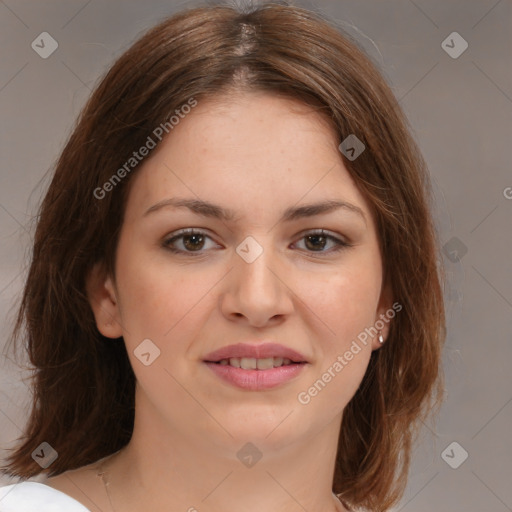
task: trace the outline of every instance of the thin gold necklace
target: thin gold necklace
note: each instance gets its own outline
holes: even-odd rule
[[[98,468],[97,474],[101,479],[103,483],[109,502],[111,510],[111,512],[116,512],[116,511],[113,505],[111,495],[109,489],[109,482],[107,476],[107,472],[104,468],[105,462],[118,452],[117,452],[109,456],[105,457],[100,464]],[[344,508],[345,508],[343,503],[336,494],[332,493],[336,501]],[[338,505],[335,506],[338,508]]]
[[[104,485],[105,490],[109,501],[110,507],[112,512],[116,512],[113,505],[112,500],[109,489],[109,483],[107,477],[107,473],[104,468],[104,467],[106,460],[110,459],[111,456],[107,456],[109,457],[104,458],[100,465],[98,469],[97,474],[101,479]]]

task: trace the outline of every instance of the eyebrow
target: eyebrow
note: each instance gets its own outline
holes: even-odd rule
[[[228,222],[233,222],[237,217],[236,212],[232,210],[223,208],[207,201],[197,199],[177,198],[169,198],[158,202],[147,209],[143,215],[144,217],[165,207],[182,208],[186,208],[198,215],[206,217],[213,218]],[[339,209],[356,214],[361,217],[366,225],[366,216],[361,208],[349,202],[337,200],[328,200],[325,201],[287,208],[284,212],[279,222],[288,222],[304,218],[312,217],[318,215],[330,213]]]

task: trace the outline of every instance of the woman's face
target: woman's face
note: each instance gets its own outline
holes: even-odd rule
[[[381,347],[376,335],[363,335],[391,305],[391,298],[382,294],[382,264],[375,224],[370,209],[343,164],[337,140],[327,124],[310,109],[298,103],[266,94],[251,94],[229,98],[225,103],[200,102],[172,131],[135,174],[129,194],[117,252],[115,284],[107,277],[92,304],[100,330],[109,337],[123,336],[137,380],[137,414],[197,443],[225,447],[251,441],[261,446],[282,446],[305,440],[341,420],[341,413],[362,381],[372,350]],[[262,369],[237,368],[237,359],[219,355],[230,363],[211,362],[211,353],[235,343],[256,346],[254,353],[244,346],[238,355],[261,355],[239,362],[248,368],[255,364]],[[279,344],[302,355],[289,359],[306,361],[279,369],[263,369],[283,362],[275,346],[266,353],[257,351],[263,343]],[[330,201],[353,205],[328,208],[304,208]],[[188,202],[190,207],[170,205],[170,200]],[[179,236],[182,229],[192,230],[197,233]],[[108,314],[117,320],[106,326]],[[387,324],[381,332],[386,338]]]

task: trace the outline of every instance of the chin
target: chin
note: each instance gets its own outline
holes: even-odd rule
[[[233,437],[228,438],[238,446],[249,441],[262,446],[273,447],[279,447],[293,442],[307,431],[308,421],[304,418],[299,418],[294,406],[282,407],[262,406],[258,412],[255,407],[243,408],[231,414],[225,415],[219,421]]]

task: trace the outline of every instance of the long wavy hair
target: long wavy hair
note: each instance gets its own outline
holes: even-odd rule
[[[31,261],[11,340],[27,351],[34,371],[30,382],[33,393],[32,410],[23,434],[1,468],[6,475],[28,478],[44,472],[30,455],[37,446],[46,440],[59,454],[46,473],[50,477],[94,462],[124,447],[131,438],[134,420],[135,379],[122,338],[113,341],[99,334],[85,290],[86,279],[94,263],[101,261],[113,276],[116,250],[128,188],[138,165],[99,200],[97,192],[161,124],[192,97],[199,102],[229,91],[261,91],[301,100],[326,118],[341,140],[355,133],[367,149],[354,161],[339,153],[354,181],[375,212],[386,277],[402,309],[392,321],[387,342],[372,354],[363,382],[343,412],[332,489],[347,507],[386,511],[403,497],[413,444],[422,422],[439,408],[445,392],[440,360],[446,332],[442,287],[445,274],[438,261],[439,243],[432,216],[433,198],[428,171],[399,104],[374,63],[351,37],[320,13],[279,2],[244,9],[228,4],[207,5],[183,10],[150,29],[119,58],[100,81],[82,111],[56,164],[51,182],[39,209]]]

